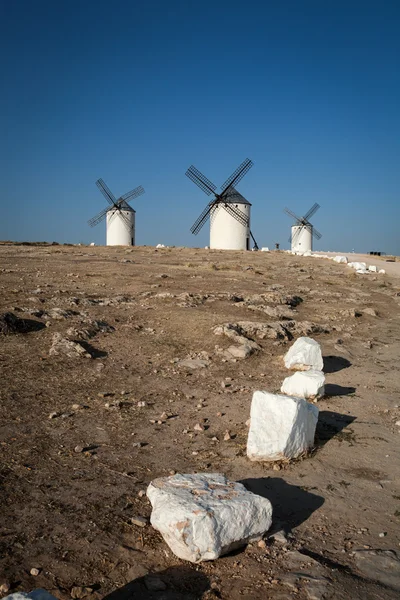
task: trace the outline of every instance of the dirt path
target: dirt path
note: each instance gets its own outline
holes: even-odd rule
[[[384,269],[387,275],[394,277],[400,277],[400,262],[392,262],[384,256],[375,256],[366,254],[344,253],[339,253],[327,252],[326,254],[329,256],[346,256],[349,262],[364,262],[368,265],[375,265],[380,269]]]
[[[279,253],[245,253],[187,249],[0,246],[0,313],[8,311],[27,320],[28,332],[0,336],[0,503],[0,584],[8,582],[12,591],[43,587],[60,599],[72,598],[120,600],[127,598],[252,600],[256,598],[398,599],[400,580],[398,563],[400,502],[399,399],[398,357],[400,350],[400,281],[393,276],[359,276],[342,265]],[[153,528],[133,526],[131,517],[150,515],[150,506],[143,492],[152,479],[175,472],[221,472],[271,499],[274,507],[274,527],[286,531],[287,542],[267,539],[264,549],[256,544],[213,562],[193,566],[176,558]],[[325,359],[328,395],[318,404],[320,413],[315,452],[307,459],[273,468],[246,460],[247,422],[253,390],[277,391],[287,373],[281,360],[294,338],[307,333],[320,342]],[[262,351],[244,360],[227,360],[224,352],[233,341],[213,334],[213,327],[242,320],[271,323],[271,338],[257,339]],[[55,334],[81,342],[92,358],[49,353]],[[177,361],[190,357],[206,361],[206,368],[188,369]],[[205,426],[203,433],[193,430],[197,422]],[[229,431],[232,439],[224,441],[225,431]],[[37,577],[30,574],[32,567],[39,570]]]

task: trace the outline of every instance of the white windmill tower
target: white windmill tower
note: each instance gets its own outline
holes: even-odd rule
[[[196,236],[210,216],[210,249],[250,250],[250,236],[253,240],[255,249],[259,249],[250,229],[250,214],[251,204],[234,188],[253,165],[251,159],[246,159],[234,172],[221,187],[221,193],[216,193],[217,187],[192,165],[185,174],[208,195],[214,194],[215,198],[208,204],[191,228],[191,232]]]
[[[116,245],[135,246],[135,216],[136,212],[127,202],[144,193],[144,188],[140,186],[123,195],[117,200],[101,178],[95,183],[110,205],[104,209],[99,214],[88,221],[89,225],[93,227],[106,218],[106,246]]]
[[[312,251],[313,247],[313,237],[319,240],[322,236],[311,223],[309,220],[321,206],[316,202],[303,217],[299,217],[286,207],[284,212],[295,219],[295,225],[292,226],[289,241],[291,244],[291,250],[295,252],[301,252]]]

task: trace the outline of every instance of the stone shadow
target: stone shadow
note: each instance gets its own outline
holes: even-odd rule
[[[77,342],[95,359],[100,358],[104,358],[108,356],[108,353],[104,351],[98,349],[92,346],[92,345],[85,341],[79,340],[74,340]]]
[[[325,392],[324,396],[327,397],[339,396],[343,396],[355,394],[356,390],[356,388],[352,387],[342,386],[335,384],[325,384]]]
[[[46,327],[44,323],[31,319],[23,319],[17,316],[10,312],[5,312],[7,313],[0,314],[0,334],[7,335],[20,333],[24,334],[27,333],[40,331]]]
[[[274,524],[279,524],[287,533],[308,519],[314,511],[320,508],[324,503],[325,499],[321,496],[309,492],[301,487],[289,484],[281,478],[275,477],[268,477],[257,479],[250,478],[240,481],[248,490],[270,500],[273,507],[273,523],[272,527],[274,530]]]
[[[323,370],[325,374],[338,372],[351,366],[351,362],[347,359],[343,357],[330,355],[323,357],[324,366]]]
[[[201,572],[196,570],[196,566],[180,565],[168,568],[163,571],[146,575],[136,579],[122,587],[115,590],[103,598],[103,600],[131,600],[135,599],[139,600],[200,600],[205,592],[210,589],[209,579]]]
[[[316,430],[315,443],[316,448],[321,447],[334,437],[339,437],[341,441],[350,441],[353,436],[353,430],[345,431],[343,430],[355,421],[356,417],[350,415],[346,415],[331,411],[320,411]]]

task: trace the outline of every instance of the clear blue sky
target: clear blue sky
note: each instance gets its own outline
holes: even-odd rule
[[[106,205],[94,182],[101,176],[117,196],[141,184],[147,192],[132,204],[137,210],[137,244],[208,245],[208,226],[196,238],[188,230],[208,199],[183,173],[192,163],[219,186],[247,156],[256,164],[238,187],[252,204],[252,228],[259,244],[271,246],[276,241],[287,247],[291,220],[281,211],[287,204],[294,212],[303,214],[315,202],[322,204],[313,221],[323,236],[316,249],[368,251],[374,249],[400,254],[400,2],[396,0],[289,0],[273,1],[113,0],[0,0],[1,137],[0,154],[0,239],[105,243],[105,223],[90,230],[86,221]]]

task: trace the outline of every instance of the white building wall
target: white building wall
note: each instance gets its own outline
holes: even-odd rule
[[[307,228],[303,226],[292,226],[291,232],[292,234],[292,243],[291,247],[292,251],[303,252],[308,251],[312,251],[312,235],[311,231]]]
[[[224,209],[223,205],[217,205],[212,209],[210,217],[210,249],[250,250],[250,205],[242,204],[232,204],[232,206],[244,213],[249,218],[249,227],[243,226],[238,220]]]
[[[106,225],[106,246],[119,245],[123,245],[128,246],[135,245],[135,212],[133,211],[122,210],[121,212],[117,211],[111,209],[107,212]],[[131,227],[128,227],[121,215],[121,213],[128,219]]]

